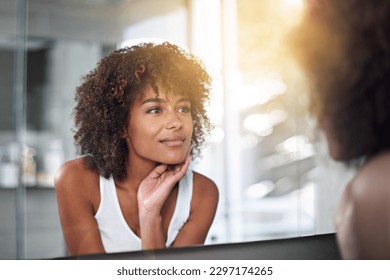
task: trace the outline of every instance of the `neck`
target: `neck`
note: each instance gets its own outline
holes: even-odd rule
[[[128,163],[127,170],[127,174],[126,178],[121,181],[117,182],[116,181],[117,186],[122,187],[120,188],[131,189],[137,191],[138,191],[139,186],[141,183],[152,171],[158,164],[158,163],[150,161],[142,162],[136,162],[129,160]]]

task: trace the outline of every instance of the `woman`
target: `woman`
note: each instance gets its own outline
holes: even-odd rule
[[[336,160],[351,163],[363,160],[355,176],[344,190],[336,217],[336,230],[342,257],[349,259],[390,259],[390,81],[390,1],[386,0],[365,1],[361,0],[340,1],[336,0],[310,0],[308,4],[308,9],[302,23],[294,33],[294,51],[308,74],[312,87],[310,98],[312,111],[326,137],[330,155]]]
[[[206,177],[189,169],[190,158],[197,156],[204,141],[205,132],[211,127],[203,106],[209,97],[211,80],[198,60],[178,47],[167,43],[156,45],[148,43],[114,51],[99,62],[98,67],[84,77],[82,85],[77,88],[76,99],[77,104],[74,110],[75,126],[75,142],[82,156],[64,164],[58,173],[55,182],[61,224],[70,255],[117,252],[203,244],[216,212],[218,200],[218,191],[216,185]]]

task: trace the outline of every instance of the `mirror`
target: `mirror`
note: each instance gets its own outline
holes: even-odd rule
[[[315,128],[305,108],[305,84],[297,69],[289,59],[283,41],[285,34],[299,18],[302,1],[270,0],[217,1],[173,0],[163,2],[155,0],[38,0],[29,2],[5,0],[0,11],[0,209],[0,259],[33,259],[62,257],[67,254],[59,221],[52,177],[62,163],[75,157],[71,129],[73,124],[71,113],[74,106],[74,92],[82,76],[92,70],[100,59],[116,48],[145,40],[166,40],[186,47],[204,62],[213,79],[213,96],[209,106],[209,115],[215,126],[201,160],[192,164],[194,169],[213,179],[220,188],[220,201],[215,219],[206,242],[211,244],[273,239],[332,232],[334,213],[343,180],[347,180],[349,172],[326,157],[326,147],[320,134]],[[335,170],[335,176],[329,176],[329,169]]]

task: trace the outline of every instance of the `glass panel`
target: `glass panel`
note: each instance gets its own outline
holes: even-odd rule
[[[243,239],[248,240],[268,239],[313,234],[314,230],[314,194],[313,185],[308,178],[310,171],[314,168],[313,147],[310,140],[302,87],[298,82],[299,78],[286,53],[284,38],[288,31],[299,18],[300,7],[296,7],[286,1],[247,1],[237,1],[239,56],[241,102],[239,108],[241,129],[240,134],[241,163],[242,185],[242,209]]]
[[[16,88],[15,86],[23,79],[23,40],[24,36],[23,23],[18,21],[17,13],[24,13],[19,8],[16,2],[12,1],[8,1],[2,4],[2,8],[0,11],[0,18],[3,19],[0,28],[0,133],[0,203],[1,207],[0,216],[0,249],[0,259],[17,258],[21,253],[17,249],[24,246],[18,242],[18,237],[23,236],[23,215],[23,208],[19,212],[17,205],[24,201],[23,191],[19,192],[19,144],[22,119],[17,119],[16,110],[20,110],[20,106],[16,107],[15,101],[23,100],[23,87]],[[21,75],[16,72],[20,70]]]
[[[26,5],[25,1],[6,1],[2,6],[0,17],[1,18],[0,37],[0,94],[1,98],[0,111],[0,202],[1,208],[0,221],[1,225],[0,234],[0,246],[2,249],[0,253],[0,259],[17,258],[25,258],[25,188],[21,181],[20,172],[21,170],[20,165],[22,147],[25,140],[25,86],[25,67],[26,63],[25,58],[26,34]]]
[[[271,0],[242,0],[238,1],[180,0],[161,1],[155,0],[51,0],[19,1],[5,0],[0,11],[0,220],[0,258],[49,258],[67,255],[59,221],[53,182],[54,173],[62,163],[76,156],[73,142],[71,113],[74,106],[74,92],[82,77],[95,67],[97,61],[116,48],[147,40],[158,41],[167,40],[189,49],[204,62],[213,79],[213,94],[208,113],[215,126],[201,160],[193,164],[193,168],[214,180],[220,189],[220,204],[206,243],[237,242],[314,234],[333,230],[332,219],[340,188],[326,175],[335,165],[326,157],[321,136],[313,133],[313,125],[306,113],[305,86],[297,70],[286,53],[283,38],[299,16],[303,1]],[[341,175],[332,178],[344,178],[344,171],[340,171]]]
[[[220,203],[214,224],[210,232],[213,242],[240,242],[315,234],[315,185],[311,177],[315,166],[314,150],[311,132],[313,126],[307,116],[304,91],[305,85],[289,57],[283,41],[288,31],[299,18],[303,3],[299,1],[261,1],[249,0],[237,1],[215,1],[211,6],[209,1],[193,1],[192,14],[194,51],[200,55],[214,74],[214,94],[210,110],[216,128],[211,138],[212,142],[203,161],[197,166],[201,172],[208,175],[217,182],[220,190]],[[208,12],[213,13],[212,17],[208,17]]]

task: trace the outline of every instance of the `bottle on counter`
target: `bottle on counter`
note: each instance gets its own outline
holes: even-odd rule
[[[22,166],[22,170],[21,174],[22,178],[22,182],[26,187],[30,187],[38,185],[37,184],[37,169],[36,158],[35,160],[36,154],[37,154],[35,149],[31,147],[24,147],[23,151],[22,152],[22,158],[21,162]]]
[[[63,145],[61,139],[53,139],[48,145],[47,149],[43,155],[43,167],[39,177],[39,181],[40,185],[48,187],[54,187],[54,178],[56,173],[61,166],[65,162],[65,157]]]
[[[19,168],[17,160],[18,148],[17,144],[11,143],[7,146],[0,146],[0,187],[7,188],[16,188],[18,185]]]

